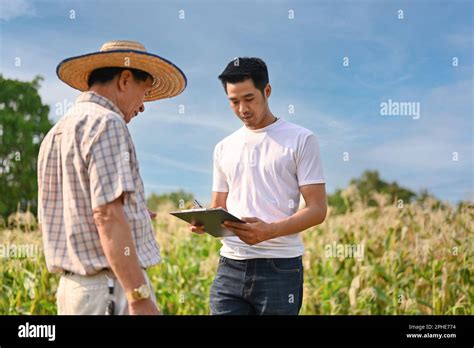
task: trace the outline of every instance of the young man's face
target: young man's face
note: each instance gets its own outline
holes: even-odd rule
[[[271,88],[269,84],[265,87],[264,91],[265,97],[255,86],[251,79],[247,79],[237,83],[226,83],[227,95],[231,108],[248,129],[256,129],[261,128],[261,125],[266,123],[268,115],[268,104],[267,99],[270,94]]]

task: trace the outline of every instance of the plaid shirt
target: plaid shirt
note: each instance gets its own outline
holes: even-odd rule
[[[82,275],[92,275],[104,268],[110,268],[100,242],[98,231],[93,219],[93,209],[113,201],[124,193],[124,211],[131,229],[140,264],[144,268],[160,263],[160,251],[155,239],[150,217],[146,205],[143,183],[140,174],[134,146],[122,113],[111,101],[93,92],[84,92],[77,98],[76,103],[58,123],[46,135],[40,147],[38,162],[38,219],[41,225],[47,267],[50,272],[70,271]]]

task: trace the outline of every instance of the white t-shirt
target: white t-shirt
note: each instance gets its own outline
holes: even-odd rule
[[[284,219],[292,215],[298,210],[300,197],[299,187],[304,185],[325,183],[319,148],[315,135],[307,129],[279,118],[275,123],[258,130],[250,130],[244,126],[221,141],[214,148],[213,192],[228,192],[226,205],[229,212],[238,217],[256,217],[268,223]],[[300,234],[297,233],[268,240],[252,246],[248,245],[235,236],[222,238],[221,256],[239,260],[257,258],[290,258],[302,255],[304,250]]]

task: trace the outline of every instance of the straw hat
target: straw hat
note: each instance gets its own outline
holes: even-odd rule
[[[122,41],[112,41],[104,43],[99,52],[92,53],[74,57],[63,60],[57,67],[56,72],[59,78],[64,82],[70,86],[81,91],[85,91],[89,89],[87,82],[90,74],[95,69],[107,67],[127,67],[141,70],[146,72],[153,76],[154,80],[153,88],[149,94],[145,97],[145,101],[159,100],[165,98],[170,98],[179,94],[185,89],[187,82],[186,77],[182,71],[175,65],[169,61],[159,56],[147,52],[144,46],[140,42],[120,40]]]

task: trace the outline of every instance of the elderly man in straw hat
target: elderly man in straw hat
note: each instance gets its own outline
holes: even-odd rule
[[[57,294],[58,314],[159,314],[153,290],[144,269],[160,262],[160,251],[154,237],[150,213],[146,206],[144,190],[134,147],[127,125],[133,117],[144,111],[144,102],[173,97],[181,93],[186,87],[186,78],[182,71],[168,60],[147,52],[141,43],[129,41],[112,41],[104,44],[99,52],[73,57],[62,61],[57,68],[57,76],[68,85],[83,92],[77,99],[75,104],[59,122],[51,129],[42,142],[38,158],[39,219],[43,236],[44,248],[48,271],[62,273]]]

